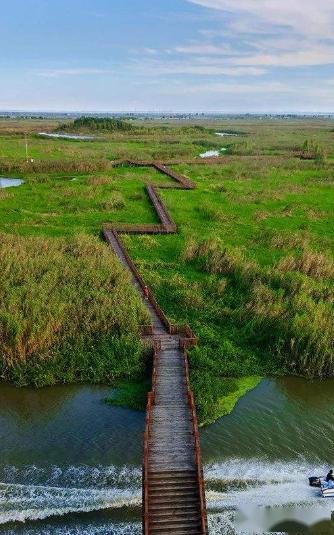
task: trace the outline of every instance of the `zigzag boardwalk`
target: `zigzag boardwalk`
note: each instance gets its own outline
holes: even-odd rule
[[[169,322],[145,284],[119,238],[119,232],[144,233],[170,233],[176,231],[176,226],[154,187],[147,186],[147,192],[160,220],[160,225],[130,226],[104,226],[103,232],[106,239],[123,264],[131,271],[134,285],[138,288],[151,315],[152,327],[146,327],[145,332],[150,335],[154,349],[152,389],[148,396],[144,442],[143,485],[143,526],[145,535],[166,534],[185,535],[207,535],[207,526],[203,475],[199,442],[198,428],[193,395],[190,389],[186,349],[195,344],[196,340],[190,328],[186,326],[179,330]],[[131,165],[150,165],[177,181],[182,188],[192,190],[195,186],[186,178],[178,175],[164,165],[147,162],[126,162]]]

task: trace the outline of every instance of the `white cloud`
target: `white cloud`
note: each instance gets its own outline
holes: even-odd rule
[[[213,55],[228,55],[235,54],[236,51],[231,45],[227,44],[220,46],[216,46],[211,44],[195,43],[182,46],[177,46],[174,51],[184,54],[197,54],[206,55],[204,54]]]
[[[211,48],[211,54],[220,55],[226,55],[231,44],[226,48],[226,40],[236,43],[230,55],[229,63],[233,65],[246,66],[277,66],[282,67],[324,65],[334,64],[334,0],[326,0],[269,0],[188,0],[188,2],[229,13],[221,32],[217,30],[213,32],[202,30],[203,42],[191,43],[183,49],[200,53],[201,47],[205,50]]]
[[[299,33],[331,38],[333,33],[334,19],[334,5],[333,0],[319,0],[316,2],[313,0],[211,0],[188,0],[189,2],[197,4],[207,8],[232,12],[241,12],[256,17],[257,21],[261,20],[275,26],[280,25],[292,28]]]
[[[323,65],[334,64],[334,45],[325,47],[317,46],[308,46],[303,49],[282,53],[282,51],[269,53],[257,54],[234,59],[232,61],[233,65],[238,65],[247,66],[245,65],[292,67],[296,66]]]
[[[49,78],[57,78],[65,76],[78,76],[93,75],[110,74],[112,71],[108,69],[86,68],[66,68],[62,69],[46,69],[38,72],[37,75],[42,77]]]
[[[162,90],[164,93],[177,95],[183,93],[195,95],[199,95],[201,94],[209,96],[213,94],[226,95],[242,95],[246,96],[249,94],[268,94],[279,93],[280,95],[285,92],[291,92],[291,88],[279,82],[262,82],[255,84],[237,83],[239,84],[221,82],[213,83],[185,84],[182,82],[176,83],[166,87]]]
[[[166,62],[162,61],[158,61],[149,63],[138,64],[135,68],[137,73],[146,76],[151,76],[153,71],[155,76],[173,75],[185,75],[208,76],[230,76],[234,77],[245,76],[259,76],[265,73],[265,69],[261,67],[224,65],[224,64],[211,62],[209,58],[200,58],[200,61],[194,60],[193,62],[175,61]]]
[[[143,52],[149,55],[157,55],[158,53],[159,52],[155,49],[151,48],[145,48],[144,47]]]

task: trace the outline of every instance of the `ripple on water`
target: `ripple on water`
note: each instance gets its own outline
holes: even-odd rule
[[[120,523],[116,524],[111,522],[103,523],[99,522],[95,524],[83,524],[77,523],[77,526],[69,525],[58,526],[51,524],[47,524],[41,527],[40,525],[35,527],[19,526],[6,530],[5,535],[15,535],[23,533],[26,535],[142,535],[142,526],[141,522],[131,523]]]
[[[4,385],[0,390],[0,451],[1,455],[0,474],[0,533],[34,535],[96,534],[133,535],[141,534],[141,474],[143,415],[123,409],[109,407],[102,402],[111,390],[105,387],[59,387],[41,391],[25,389],[19,391]],[[293,378],[285,378],[274,381],[265,380],[238,402],[232,414],[200,431],[204,453],[210,535],[226,535],[245,534],[250,525],[253,533],[265,533],[274,527],[287,525],[287,520],[310,526],[316,522],[329,519],[334,502],[320,498],[319,490],[308,486],[308,475],[322,475],[334,461],[332,446],[332,430],[334,426],[334,416],[330,402],[334,381],[308,382]],[[135,449],[130,456],[123,444]],[[14,520],[9,530],[4,522]],[[132,467],[118,464],[121,459],[126,463]]]
[[[334,386],[334,380],[312,381],[289,377],[274,380],[264,380],[253,390],[248,393],[240,400],[231,414],[219,420],[201,431],[202,445],[204,461],[208,463],[236,457],[242,459],[264,458],[273,462],[281,460],[287,462],[299,459],[306,460],[311,464],[324,464],[331,465],[333,461],[333,442],[332,431],[334,427],[334,413],[330,401]]]

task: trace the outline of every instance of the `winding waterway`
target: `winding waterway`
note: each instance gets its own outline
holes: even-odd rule
[[[141,468],[144,413],[108,406],[104,401],[110,394],[110,388],[95,386],[60,386],[40,390],[22,389],[0,385],[0,533],[5,534],[116,534],[141,534]],[[311,383],[300,379],[286,378],[273,381],[265,380],[238,402],[232,414],[203,429],[201,435],[206,478],[210,533],[229,535],[236,533],[288,531],[289,525],[310,525],[330,518],[334,502],[320,498],[318,491],[307,486],[307,476],[323,474],[334,461],[332,442],[334,426],[334,415],[331,401],[334,384],[333,380]]]

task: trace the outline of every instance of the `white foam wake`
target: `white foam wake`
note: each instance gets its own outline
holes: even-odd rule
[[[237,458],[233,459],[229,459],[224,462],[207,465],[205,468],[205,479],[208,481],[212,480],[249,482],[265,484],[270,483],[298,482],[300,481],[305,482],[309,476],[325,474],[328,470],[328,466],[318,463],[312,464],[302,460],[288,462],[278,461],[268,461],[261,459],[242,459]]]
[[[45,467],[33,465],[18,467],[8,465],[0,469],[0,482],[33,485],[85,488],[102,489],[107,487],[132,488],[139,488],[141,485],[141,469],[137,467],[119,466],[101,466],[73,465],[62,467],[53,465]]]
[[[70,513],[80,513],[127,507],[141,507],[141,470],[137,468],[107,466],[91,467],[87,466],[51,467],[28,466],[19,468],[8,466],[0,470],[0,524],[33,520],[44,520],[55,516],[60,517]],[[297,507],[314,506],[319,510],[332,505],[322,499],[318,490],[308,486],[307,476],[324,474],[328,467],[320,464],[311,464],[302,460],[290,462],[273,462],[256,459],[229,459],[222,463],[212,464],[205,467],[205,476],[207,487],[206,495],[209,515],[210,535],[232,535],[236,533],[234,524],[229,516],[230,512],[253,510],[265,507],[275,508],[293,505]],[[118,534],[138,534],[142,527],[135,522],[130,524],[119,523],[112,533]],[[59,531],[60,534],[85,533],[89,534],[104,533],[101,525],[96,532],[93,525],[80,531],[74,531],[76,527],[68,528],[64,526],[52,527],[52,533],[58,533],[57,529],[69,529],[73,531]],[[40,530],[38,533],[49,533]]]
[[[97,525],[87,524],[89,525],[69,526],[61,526],[47,525],[43,527],[39,526],[35,528],[24,528],[24,535],[142,535],[142,524],[138,522],[136,523],[120,523],[116,524],[112,523],[100,523]],[[15,535],[23,533],[15,528],[6,530],[5,535]]]
[[[40,520],[53,516],[62,516],[69,513],[80,512],[88,512],[111,508],[118,508],[126,506],[140,506],[141,500],[141,492],[138,490],[111,489],[99,490],[35,486],[12,484],[0,484],[0,525],[12,521]]]
[[[139,468],[109,466],[105,467],[76,466],[62,467],[55,466],[47,467],[27,466],[18,468],[13,466],[5,466],[0,471],[0,525],[12,521],[23,522],[29,520],[39,520],[71,513],[91,512],[106,509],[141,505],[141,472]]]
[[[205,471],[207,508],[211,519],[211,530],[213,534],[231,535],[249,533],[265,533],[271,526],[278,525],[290,518],[310,526],[319,521],[330,519],[333,502],[322,498],[319,489],[310,487],[308,483],[308,477],[312,475],[321,475],[326,473],[329,467],[319,463],[314,464],[301,460],[287,462],[252,459],[229,459],[224,462],[206,466]],[[244,530],[247,525],[248,531]]]

